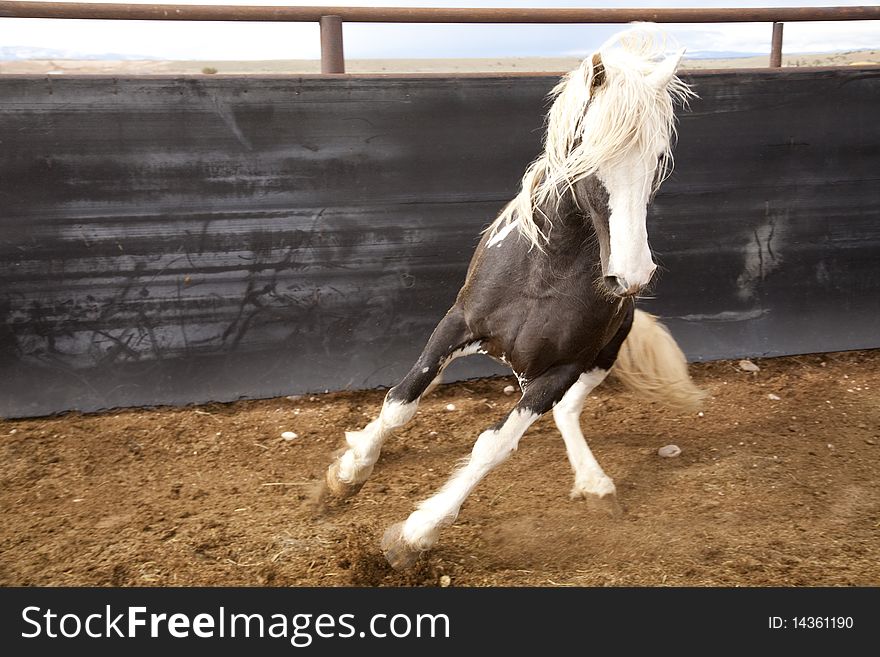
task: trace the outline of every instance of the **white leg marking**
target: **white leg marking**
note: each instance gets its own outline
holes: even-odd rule
[[[336,470],[336,476],[340,482],[350,485],[363,483],[369,477],[378,458],[385,439],[396,429],[404,425],[412,419],[418,407],[418,400],[408,404],[385,400],[379,418],[369,423],[363,430],[355,432],[346,432],[346,439],[349,449],[339,458]],[[441,366],[439,373],[425,391],[423,395],[429,392],[441,382],[443,369],[456,358],[481,352],[481,341],[474,341],[450,353]],[[429,368],[423,368],[422,372],[426,374]]]
[[[574,498],[586,495],[595,495],[601,497],[614,494],[616,490],[612,479],[607,476],[599,465],[587,444],[580,426],[580,415],[585,401],[590,392],[604,380],[609,371],[596,368],[580,376],[578,380],[566,393],[561,401],[553,409],[554,420],[563,437],[568,457],[575,474],[575,483],[570,495]]]
[[[369,423],[363,430],[356,432],[346,432],[346,439],[349,449],[340,457],[337,474],[340,481],[347,484],[361,483],[368,478],[379,456],[383,442],[394,430],[406,424],[414,415],[418,407],[418,401],[404,403],[385,400],[379,418]]]
[[[443,373],[448,365],[458,358],[478,353],[486,353],[481,348],[481,342],[476,341],[466,345],[463,347],[452,352],[442,361],[438,375],[431,382],[422,394],[422,397],[426,396],[442,383],[443,379]],[[426,367],[421,371],[426,374],[430,369]]]
[[[472,355],[480,352],[482,343],[479,341],[474,341],[450,353],[446,360],[444,361],[443,368],[457,358]]]
[[[520,438],[539,415],[523,410],[514,410],[499,430],[485,430],[477,440],[467,463],[454,474],[438,493],[422,502],[404,523],[402,534],[407,544],[420,551],[428,550],[436,541],[440,528],[453,522],[457,516],[461,506],[474,487],[495,467],[501,463],[517,448]]]

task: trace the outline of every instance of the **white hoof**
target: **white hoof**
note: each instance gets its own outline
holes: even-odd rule
[[[342,499],[355,495],[362,487],[365,481],[350,484],[340,480],[338,471],[339,469],[339,461],[335,461],[327,470],[325,478],[326,487],[329,493],[335,498]]]
[[[422,551],[410,545],[403,537],[403,521],[393,525],[387,529],[382,538],[380,545],[382,551],[386,559],[391,566],[398,571],[410,569],[416,562],[422,553]]]
[[[606,477],[598,482],[592,482],[587,486],[576,483],[571,492],[570,497],[574,500],[584,500],[590,508],[605,512],[614,517],[619,517],[623,514],[623,510],[618,500],[615,486],[610,478]]]
[[[578,499],[592,497],[598,497],[600,498],[611,495],[612,496],[616,495],[616,488],[612,479],[606,476],[602,476],[591,480],[576,480],[571,492],[571,499]]]

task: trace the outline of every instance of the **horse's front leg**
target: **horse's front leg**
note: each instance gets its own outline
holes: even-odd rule
[[[581,369],[573,364],[554,368],[540,377],[526,383],[520,400],[504,420],[480,434],[465,465],[455,472],[439,492],[421,503],[405,522],[395,524],[386,531],[382,539],[381,547],[390,564],[396,569],[409,568],[420,555],[435,544],[441,528],[454,522],[464,501],[476,485],[494,468],[505,460],[517,448],[520,438],[535,421],[557,403],[578,377]]]
[[[415,414],[420,398],[455,354],[468,340],[468,331],[460,311],[454,306],[437,326],[422,353],[409,372],[399,384],[390,389],[386,396],[379,416],[360,431],[346,432],[346,445],[340,456],[331,464],[326,473],[326,491],[334,497],[343,498],[355,494],[367,480],[379,456],[383,442],[392,432],[406,424]]]
[[[616,488],[611,478],[607,476],[595,458],[586,441],[580,426],[580,415],[586,399],[590,392],[604,380],[608,373],[606,369],[594,368],[580,376],[553,410],[554,420],[563,438],[569,460],[575,475],[575,481],[571,493],[571,499],[584,499],[599,507],[605,508],[613,515],[618,515],[621,511],[616,496]]]
[[[604,380],[616,361],[621,347],[631,329],[633,318],[633,308],[631,304],[623,322],[614,337],[598,354],[591,367],[571,386],[562,399],[553,409],[554,420],[563,438],[569,460],[575,475],[575,481],[571,493],[571,499],[584,499],[597,507],[606,509],[613,515],[619,515],[622,510],[617,500],[616,489],[612,479],[607,476],[595,458],[585,439],[580,426],[580,416],[585,402],[590,392]]]

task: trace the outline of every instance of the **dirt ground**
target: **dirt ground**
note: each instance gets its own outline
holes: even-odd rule
[[[360,428],[379,408],[382,391],[348,392],[200,407],[116,411],[110,413],[0,422],[2,453],[0,585],[226,585],[315,586],[438,585],[445,574],[453,586],[737,586],[880,585],[880,350],[756,360],[760,372],[743,372],[734,361],[692,365],[695,381],[711,393],[702,414],[677,414],[606,384],[590,399],[582,420],[588,440],[607,473],[615,479],[624,513],[618,518],[567,497],[573,480],[562,441],[548,416],[528,431],[517,453],[483,482],[465,504],[457,523],[442,534],[438,546],[406,574],[391,572],[379,555],[378,540],[386,526],[406,517],[415,502],[435,491],[470,448],[479,431],[499,419],[514,400],[502,391],[513,379],[482,380],[442,386],[425,399],[413,423],[389,441],[371,479],[358,495],[324,516],[315,517],[308,500],[346,429]],[[658,457],[657,448],[672,443],[683,449],[678,458]],[[287,442],[280,434],[289,429],[299,436]]]

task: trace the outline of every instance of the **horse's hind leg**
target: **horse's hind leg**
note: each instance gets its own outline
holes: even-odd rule
[[[504,420],[480,434],[465,465],[455,472],[439,492],[421,503],[405,522],[395,524],[386,531],[382,539],[381,547],[390,564],[397,569],[410,567],[421,553],[431,548],[437,539],[441,528],[454,522],[464,501],[476,485],[494,468],[503,462],[517,448],[519,440],[531,424],[558,402],[577,377],[579,368],[565,366],[556,368],[526,384],[522,398]]]
[[[406,424],[415,414],[420,398],[438,376],[449,361],[468,341],[469,334],[463,318],[457,308],[452,308],[437,326],[420,356],[403,380],[388,391],[379,416],[360,431],[346,433],[346,447],[339,457],[328,469],[326,476],[326,489],[333,497],[345,497],[355,494],[366,481],[378,459],[384,440],[395,430]]]

